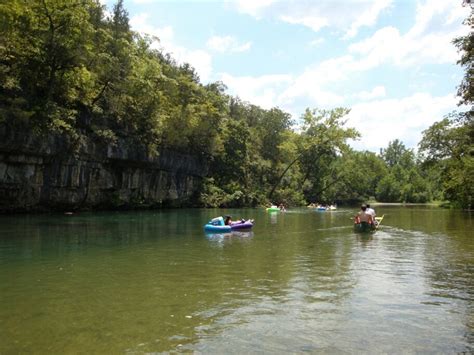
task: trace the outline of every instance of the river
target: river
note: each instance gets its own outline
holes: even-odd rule
[[[423,206],[376,206],[377,215],[385,215],[381,228],[373,234],[354,234],[351,219],[358,209],[342,208],[332,212],[318,212],[308,209],[291,209],[285,213],[267,213],[262,209],[219,210],[205,209],[188,209],[139,212],[111,212],[45,215],[1,216],[0,224],[0,354],[31,353],[45,354],[90,353],[132,353],[189,352],[222,354],[267,353],[453,353],[474,351],[474,248],[473,217],[470,213]],[[212,217],[227,214],[256,220],[252,232],[206,235],[203,230],[204,223]]]

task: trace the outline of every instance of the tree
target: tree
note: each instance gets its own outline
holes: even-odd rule
[[[384,177],[379,183],[376,190],[377,200],[387,202],[401,202],[401,186],[400,182],[396,179],[395,174],[390,173]]]
[[[329,200],[334,200],[354,202],[358,202],[375,198],[376,194],[376,189],[381,180],[388,174],[388,168],[383,160],[373,152],[365,151],[361,152],[350,150],[336,160],[334,166],[334,170],[340,173],[341,179],[332,187],[330,192],[332,196]]]
[[[303,180],[300,185],[303,186],[306,180],[310,181],[310,189],[316,199],[324,191],[326,183],[322,177],[328,176],[330,162],[336,155],[344,153],[349,147],[346,140],[358,138],[359,134],[354,128],[343,128],[346,122],[344,118],[350,111],[344,108],[337,108],[332,110],[320,110],[316,109],[312,110],[307,109],[302,117],[303,124],[302,131],[297,147],[297,153],[295,158],[287,165],[270,191],[269,196],[270,200],[278,185],[288,171],[296,162],[300,162],[303,172]]]
[[[474,97],[474,86],[472,78],[474,77],[474,11],[471,11],[470,15],[464,22],[465,25],[469,26],[470,30],[466,36],[456,38],[453,42],[461,53],[461,57],[456,63],[465,68],[465,72],[463,80],[462,80],[458,89],[458,95],[460,99],[460,104],[472,104]],[[471,120],[473,111],[471,106],[470,112]]]
[[[380,155],[386,163],[388,167],[392,167],[396,165],[410,164],[414,153],[407,149],[403,143],[397,139],[393,141],[389,142],[388,147],[380,150]]]
[[[379,182],[376,189],[376,196],[378,200],[389,202],[428,202],[432,197],[431,186],[425,176],[419,174],[420,166],[416,160],[415,154],[412,149],[407,149],[402,142],[397,139],[388,144],[387,149],[381,149],[381,157],[386,163],[388,173]]]
[[[440,172],[441,184],[445,198],[464,208],[471,208],[474,192],[474,147],[472,133],[472,129],[469,124],[463,123],[460,120],[458,114],[451,114],[451,115],[436,123],[423,132],[423,137],[419,144],[419,150],[422,155],[424,164],[432,169]]]
[[[444,198],[450,200],[453,205],[457,205],[463,208],[471,209],[474,197],[474,113],[473,109],[474,93],[474,84],[472,79],[474,75],[474,33],[473,29],[474,23],[474,12],[471,11],[470,16],[463,22],[471,29],[467,35],[454,39],[453,43],[457,46],[461,56],[457,63],[466,69],[457,93],[460,99],[459,105],[470,105],[467,111],[452,113],[439,122],[435,123],[423,132],[423,137],[419,145],[420,152],[423,158],[423,163],[430,168],[433,175],[438,177],[439,185],[443,190]]]
[[[98,2],[93,0],[74,1],[70,0],[37,0],[29,2],[17,0],[12,0],[0,7],[0,17],[6,22],[1,26],[2,33],[0,45],[0,72],[6,74],[0,81],[2,102],[2,111],[13,121],[22,117],[28,117],[28,124],[43,130],[55,130],[72,132],[77,116],[77,105],[81,98],[80,89],[88,86],[93,77],[87,67],[88,60],[91,56],[91,43],[94,31],[90,21],[91,10],[99,7]]]

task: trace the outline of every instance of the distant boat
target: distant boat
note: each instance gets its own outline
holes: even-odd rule
[[[333,205],[326,206],[320,205],[319,204],[316,208],[317,211],[332,211],[337,209],[337,207]]]

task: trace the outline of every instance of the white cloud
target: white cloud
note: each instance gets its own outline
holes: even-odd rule
[[[348,116],[348,126],[352,126],[359,130],[362,136],[360,141],[355,142],[353,145],[356,149],[364,149],[376,151],[387,146],[389,141],[397,139],[403,141],[406,146],[412,148],[416,148],[416,144],[421,140],[422,135],[422,131],[430,126],[435,122],[441,120],[444,115],[456,107],[457,100],[453,95],[449,95],[438,97],[434,97],[426,93],[416,93],[413,95],[399,99],[387,99],[361,103],[353,106]]]
[[[402,66],[432,63],[440,64],[447,63],[455,63],[458,57],[457,51],[452,42],[453,38],[466,34],[466,29],[460,24],[467,15],[469,10],[462,8],[457,0],[430,0],[418,5],[417,10],[416,21],[412,28],[405,34],[401,34],[398,29],[390,26],[380,29],[370,37],[349,47],[349,53],[357,54],[366,59],[369,66],[375,66],[384,63],[389,63]]]
[[[260,1],[252,0],[236,0],[235,2],[238,9],[241,13],[245,13],[253,16],[257,18],[260,18],[259,14],[266,8],[267,8],[273,4],[276,0],[258,0]]]
[[[410,31],[410,36],[415,36],[420,35],[427,31],[434,32],[445,26],[458,23],[468,16],[470,9],[461,7],[461,1],[455,0],[426,0],[423,2],[419,2],[417,6],[416,15],[416,24]]]
[[[341,82],[348,79],[350,73],[358,70],[358,63],[354,60],[352,56],[344,56],[338,58],[330,59],[322,62],[312,67],[307,68],[302,74],[295,78],[292,82],[284,91],[279,98],[286,104],[290,104],[295,100],[302,97],[309,98],[312,102],[313,106],[328,107],[343,104],[344,98],[342,95],[334,93],[327,89],[328,84],[335,82]]]
[[[359,100],[370,100],[376,98],[382,98],[386,96],[386,91],[384,86],[376,86],[370,91],[364,91],[354,94],[353,97]]]
[[[318,38],[313,40],[309,43],[310,48],[311,47],[316,47],[325,42],[324,38]]]
[[[257,18],[266,17],[276,18],[288,23],[306,26],[316,32],[325,27],[330,27],[344,33],[346,38],[350,38],[356,35],[361,27],[371,27],[375,24],[382,11],[390,7],[392,0],[361,0],[327,1],[301,0],[285,1],[265,0],[261,1],[249,0],[242,0],[234,2],[240,12],[248,14]]]
[[[287,15],[281,15],[280,18],[283,22],[286,22],[292,24],[299,24],[308,27],[317,33],[321,28],[329,26],[329,19],[321,15],[317,14],[309,14],[305,15],[301,14],[296,15],[294,14],[289,14]]]
[[[239,43],[235,37],[231,36],[213,36],[208,39],[207,43],[207,47],[212,50],[223,53],[226,52],[243,52],[248,51],[251,47],[252,43],[250,42],[243,43]]]
[[[352,23],[349,30],[345,33],[345,38],[351,38],[355,36],[358,32],[361,27],[369,27],[374,26],[379,15],[384,9],[388,8],[391,4],[391,0],[382,0],[378,1],[372,2],[372,6],[363,9],[356,19]]]
[[[432,33],[421,36],[415,36],[410,33],[403,35],[400,34],[399,30],[393,27],[386,27],[377,31],[372,37],[354,44],[349,47],[349,52],[360,56],[369,67],[374,67],[383,63],[388,63],[400,66],[407,66],[419,64],[436,63],[440,64],[445,63],[455,63],[458,57],[457,51],[452,43],[452,39],[464,33],[461,27],[456,30],[451,32],[437,33]]]
[[[149,14],[145,13],[143,13],[133,16],[130,20],[130,25],[135,31],[148,34],[159,38],[159,42],[153,42],[154,47],[172,55],[173,58],[179,63],[189,63],[195,68],[202,81],[208,81],[212,72],[212,58],[209,53],[201,49],[193,50],[188,49],[175,43],[173,28],[171,26],[159,27],[155,27],[149,23]]]
[[[243,100],[262,107],[267,109],[280,105],[280,100],[277,93],[293,79],[290,75],[266,75],[258,77],[252,77],[248,76],[240,77],[236,77],[226,73],[221,74],[221,79],[233,94],[237,95]]]
[[[318,63],[305,69],[280,96],[283,102],[288,104],[302,97],[309,98],[317,106],[325,107],[344,104],[345,98],[342,93],[329,90],[334,85],[340,85],[352,79],[356,74],[365,73],[384,65],[392,65],[403,67],[431,64],[455,64],[458,57],[456,49],[452,43],[452,39],[458,36],[466,34],[466,30],[460,23],[465,12],[459,12],[460,4],[456,8],[452,2],[447,4],[438,0],[433,0],[424,4],[428,6],[433,1],[436,11],[432,9],[425,15],[420,13],[425,7],[418,7],[417,23],[403,36],[396,27],[385,27],[376,31],[371,37],[348,46],[348,54]],[[444,27],[433,25],[450,23]],[[351,94],[349,98],[356,98],[358,94]],[[359,99],[365,100],[368,98],[360,95]],[[452,17],[456,17],[458,21],[453,22]]]
[[[148,23],[150,17],[148,13],[141,13],[134,16],[130,19],[130,24],[132,28],[136,31],[150,35],[158,37],[161,45],[171,45],[173,40],[174,35],[173,28],[170,26],[160,27],[156,27]]]

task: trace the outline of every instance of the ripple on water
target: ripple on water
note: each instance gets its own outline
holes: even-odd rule
[[[365,236],[356,235],[344,214],[312,214],[305,212],[272,217],[252,210],[258,221],[251,234],[207,237],[202,230],[202,225],[215,211],[169,211],[164,214],[114,215],[109,224],[92,216],[90,223],[51,228],[46,220],[33,237],[24,237],[0,239],[0,285],[2,332],[0,336],[0,353],[36,352],[41,353],[73,353],[79,351],[95,353],[160,353],[187,352],[229,354],[256,353],[454,353],[472,350],[473,343],[474,248],[472,236],[458,229],[451,233],[460,224],[423,210],[418,218],[411,218],[413,211],[402,207],[386,217],[386,222],[376,233]]]

